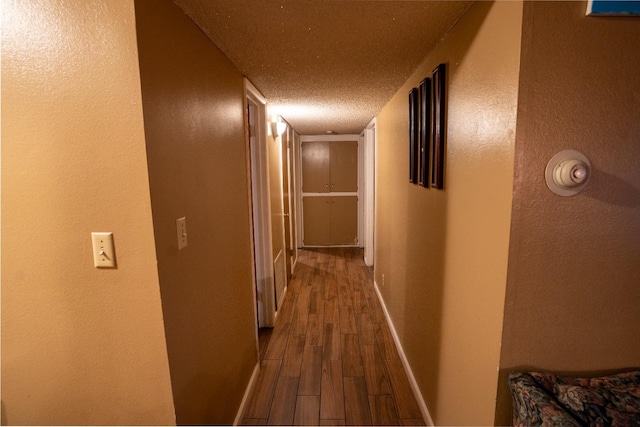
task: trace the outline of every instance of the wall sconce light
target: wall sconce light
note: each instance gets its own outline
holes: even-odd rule
[[[271,126],[272,134],[275,138],[281,136],[286,131],[287,127],[287,123],[285,122],[280,121],[280,117],[274,117],[271,122]]]
[[[591,173],[591,165],[588,158],[581,153],[574,150],[564,150],[553,156],[547,165],[545,172],[545,177],[546,183],[549,189],[556,194],[562,196],[572,196],[582,191],[589,181]]]

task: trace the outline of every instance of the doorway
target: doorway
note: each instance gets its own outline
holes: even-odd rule
[[[361,247],[363,202],[362,197],[362,146],[359,135],[347,135],[313,136],[301,136],[300,152],[301,180],[300,203],[302,208],[300,233],[303,247],[342,246]]]

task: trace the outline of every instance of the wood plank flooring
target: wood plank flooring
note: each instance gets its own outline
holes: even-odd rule
[[[274,328],[260,332],[261,370],[244,414],[243,425],[425,425],[402,364],[373,286],[372,271],[364,264],[361,250],[352,248],[300,250],[298,262]]]

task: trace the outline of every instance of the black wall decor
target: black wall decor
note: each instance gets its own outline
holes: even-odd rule
[[[410,182],[415,184],[418,183],[419,175],[419,151],[420,147],[419,142],[419,109],[420,105],[419,100],[419,93],[418,89],[414,88],[409,92],[409,174]]]
[[[418,183],[429,189],[430,183],[431,149],[431,130],[430,126],[431,120],[431,79],[425,78],[420,84],[419,88],[420,100],[420,112],[419,149],[420,156],[419,161],[419,172]]]
[[[431,78],[426,78],[420,83],[419,88],[413,88],[409,94],[409,177],[411,183],[418,184],[428,189],[431,187],[439,189],[444,189],[444,178],[446,123],[446,64],[440,64],[433,70]]]
[[[440,189],[444,189],[444,172],[445,150],[445,137],[446,133],[445,124],[446,104],[445,106],[446,94],[446,68],[445,64],[440,64],[432,71],[432,146],[432,159],[431,186]]]

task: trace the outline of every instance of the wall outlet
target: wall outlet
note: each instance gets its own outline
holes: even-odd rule
[[[187,236],[186,221],[186,217],[183,217],[176,220],[177,235],[178,243],[178,250],[180,250],[187,246]]]

